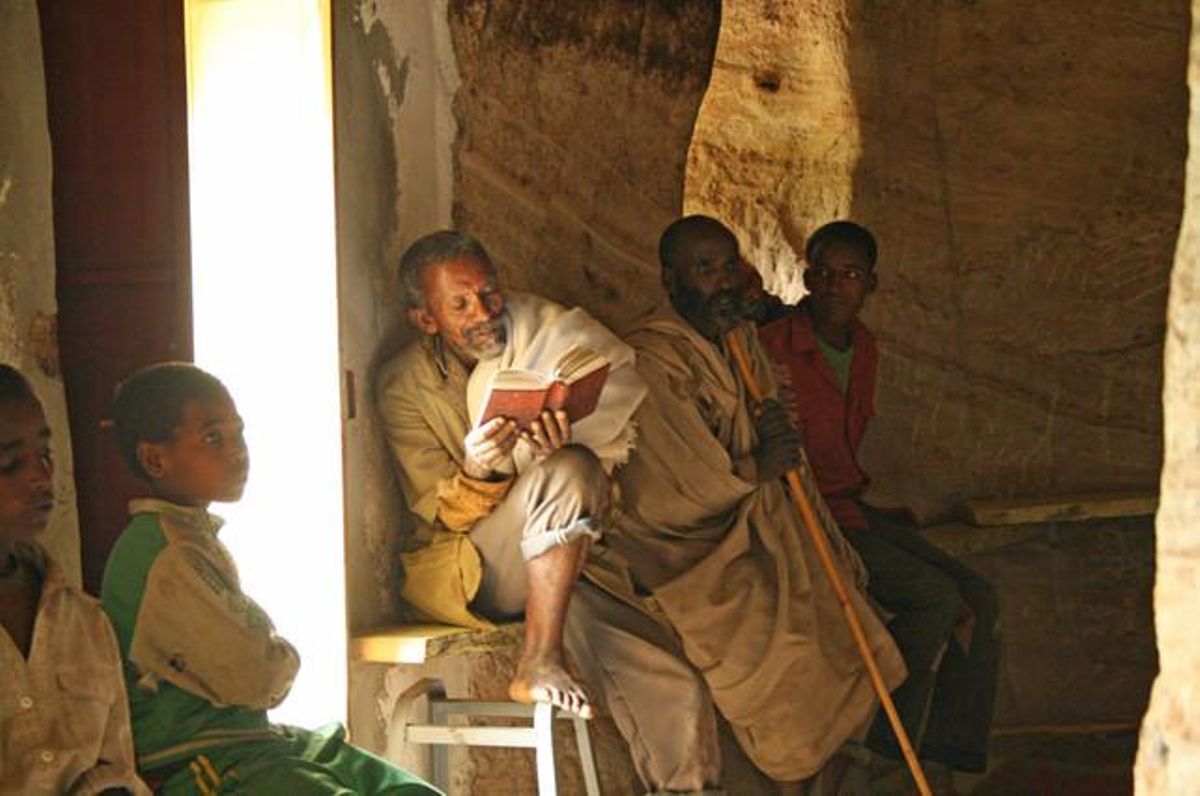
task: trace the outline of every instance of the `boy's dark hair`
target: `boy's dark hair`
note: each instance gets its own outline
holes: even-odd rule
[[[29,382],[21,372],[11,365],[0,363],[0,402],[31,399],[36,400],[36,396]]]
[[[475,238],[467,233],[453,230],[441,230],[423,236],[410,245],[401,257],[398,268],[398,279],[407,309],[423,306],[425,301],[422,280],[423,272],[428,268],[439,263],[462,259],[472,260],[494,272],[495,266],[482,244]]]
[[[228,390],[218,379],[195,365],[181,362],[167,362],[148,366],[134,373],[118,385],[110,409],[110,413],[115,425],[120,452],[126,463],[140,479],[149,480],[139,461],[137,450],[140,442],[164,442],[169,440],[182,422],[184,409],[188,402],[228,396]]]
[[[824,225],[810,235],[805,248],[805,260],[810,266],[814,264],[822,248],[832,243],[840,243],[856,247],[865,254],[872,269],[876,266],[878,250],[875,238],[865,227],[848,220],[837,220]]]

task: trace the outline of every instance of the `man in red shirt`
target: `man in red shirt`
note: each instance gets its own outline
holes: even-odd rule
[[[861,499],[870,479],[857,460],[857,450],[873,414],[878,353],[874,337],[857,315],[876,284],[877,245],[869,230],[848,221],[836,221],[819,228],[807,241],[804,282],[810,294],[783,317],[767,321],[760,328],[760,339],[781,370],[781,380],[790,387],[790,408],[821,492],[846,537],[864,561],[869,574],[868,593],[895,618],[888,624],[911,674],[893,694],[899,714],[922,759],[961,771],[983,771],[995,692],[998,660],[997,607],[993,588],[970,569],[921,537],[911,511],[875,509]],[[898,759],[899,749],[882,713],[867,738],[869,748]]]

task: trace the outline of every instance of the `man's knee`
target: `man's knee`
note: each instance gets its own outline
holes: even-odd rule
[[[569,444],[551,453],[542,462],[540,466],[550,468],[563,477],[570,480],[589,481],[605,478],[604,471],[599,459],[590,449],[581,445]]]
[[[550,454],[539,464],[534,479],[527,516],[528,522],[521,541],[521,552],[526,561],[539,557],[555,547],[570,544],[583,537],[598,539],[603,533],[602,524],[607,513],[610,497],[610,487],[602,466],[593,452],[581,446],[569,445]]]
[[[598,457],[588,448],[578,445],[568,445],[555,451],[545,458],[539,466],[545,470],[546,477],[556,484],[555,492],[561,490],[576,495],[581,503],[591,508],[593,514],[607,503],[610,487],[602,465]]]
[[[997,591],[991,583],[978,575],[974,575],[970,580],[960,585],[960,592],[975,618],[976,626],[994,633],[999,621],[999,600]]]
[[[941,572],[937,572],[930,575],[922,590],[923,601],[920,612],[921,621],[928,624],[940,636],[949,634],[962,617],[964,597],[958,585],[953,579]]]

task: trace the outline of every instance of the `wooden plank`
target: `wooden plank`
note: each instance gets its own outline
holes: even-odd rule
[[[412,725],[406,725],[405,730],[405,740],[411,743],[429,745],[461,745],[481,747],[534,748],[538,745],[539,740],[533,727],[472,726]]]
[[[514,648],[520,644],[523,627],[519,622],[488,629],[471,629],[439,624],[398,625],[355,633],[350,640],[350,658],[358,662],[419,664],[433,658],[454,655],[487,653]]]
[[[989,735],[994,738],[1001,737],[1047,735],[1113,734],[1137,732],[1140,726],[1140,722],[1109,722],[1107,723],[1085,723],[1054,725],[1035,725],[1002,727],[993,727]]]
[[[985,526],[1027,524],[1058,521],[1075,521],[1104,518],[1136,517],[1155,514],[1159,497],[1154,493],[1122,492],[1118,493],[1101,493],[1056,497],[1002,499],[970,501],[963,505],[967,517],[974,525]]]

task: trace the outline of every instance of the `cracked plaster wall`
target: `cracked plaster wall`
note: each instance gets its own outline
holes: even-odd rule
[[[1149,4],[1041,2],[869,2],[865,0],[726,0],[714,71],[689,155],[686,207],[725,218],[740,234],[747,254],[777,292],[796,299],[804,239],[818,224],[850,216],[870,226],[881,240],[880,287],[865,312],[882,343],[878,415],[865,444],[864,459],[882,501],[905,502],[927,515],[945,515],[964,499],[1155,487],[1161,456],[1161,362],[1167,280],[1181,208],[1186,109],[1185,74],[1188,13],[1184,0]]]
[[[52,167],[37,3],[33,0],[10,0],[0,4],[0,108],[5,109],[0,115],[0,361],[16,366],[29,378],[42,401],[52,432],[56,477],[55,509],[43,541],[76,584],[80,579],[79,536],[65,395],[58,364],[56,324],[55,272],[51,186]]]
[[[444,0],[334,1],[333,6],[335,120],[341,360],[343,366],[345,498],[347,509],[347,590],[349,627],[353,630],[396,621],[400,614],[396,596],[396,543],[405,530],[401,503],[374,406],[373,386],[376,367],[408,339],[396,311],[393,271],[400,252],[419,235],[450,223],[451,156],[455,124],[449,108],[458,80],[450,44]],[[351,664],[348,718],[357,741],[378,752],[386,748],[379,697],[384,691],[385,667]]]
[[[392,545],[402,514],[374,405],[372,384],[377,366],[408,340],[399,315],[393,269],[403,248],[423,233],[450,224],[451,154],[455,128],[449,105],[458,81],[449,41],[445,2],[358,0],[334,3],[334,48],[338,242],[342,364],[353,384],[353,397],[347,393],[345,443],[347,505],[354,507],[349,517],[350,626],[365,627],[390,618],[394,613]]]

